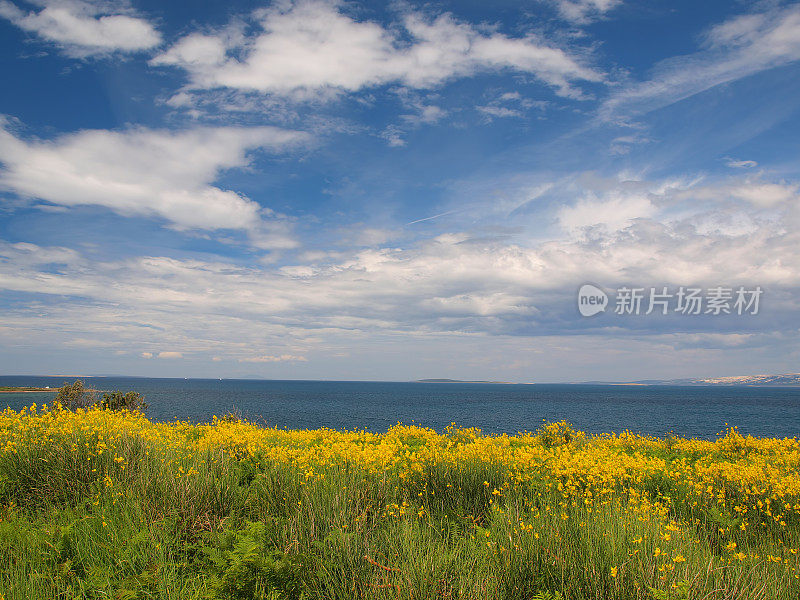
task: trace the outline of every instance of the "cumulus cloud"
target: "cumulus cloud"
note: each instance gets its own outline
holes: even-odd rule
[[[163,351],[158,353],[157,357],[161,359],[176,359],[183,358],[182,352],[174,351]]]
[[[717,185],[717,200],[689,211],[699,198],[713,194],[713,184],[680,189],[670,182],[639,182],[634,186],[621,185],[604,191],[590,190],[569,209],[560,210],[561,234],[530,244],[473,238],[467,233],[450,233],[401,247],[373,247],[305,263],[244,267],[233,264],[155,256],[86,265],[81,256],[64,249],[14,244],[0,246],[0,287],[21,292],[87,298],[105,304],[158,311],[190,320],[221,314],[249,325],[255,333],[264,327],[282,331],[301,330],[339,331],[478,332],[494,334],[522,331],[540,334],[587,325],[564,319],[565,301],[581,282],[593,281],[611,285],[633,281],[645,285],[685,285],[756,284],[775,287],[800,286],[800,264],[796,252],[800,239],[790,224],[800,222],[795,200],[788,198],[769,209],[782,211],[782,219],[761,216],[761,208],[729,197],[730,182]],[[302,351],[252,353],[252,349],[239,358],[266,356],[306,356]],[[60,268],[52,268],[53,256],[64,262]],[[228,334],[204,330],[200,337]],[[735,224],[739,217],[747,220],[746,227]]]
[[[602,198],[598,198],[593,195],[587,198],[582,199],[576,204],[563,207],[559,212],[558,216],[559,224],[565,229],[572,232],[578,231],[588,228],[602,227],[609,231],[617,231],[630,226],[637,219],[648,218],[656,214],[656,208],[648,197],[642,194],[630,194],[620,193],[616,190]]]
[[[658,357],[677,348],[676,361],[709,346],[711,333],[723,340],[740,340],[736,348],[769,347],[773,352],[795,342],[781,333],[798,328],[800,280],[800,211],[796,196],[776,192],[769,202],[741,199],[731,193],[746,185],[742,178],[637,181],[584,177],[568,183],[554,182],[549,193],[573,194],[572,211],[543,205],[535,218],[555,217],[555,226],[539,239],[477,237],[465,232],[444,233],[432,238],[322,253],[305,253],[276,264],[243,264],[225,259],[150,256],[90,261],[76,249],[25,243],[0,243],[0,287],[25,301],[8,307],[0,320],[0,339],[7,348],[24,336],[30,347],[75,344],[90,349],[95,338],[111,351],[124,350],[155,359],[163,347],[181,353],[188,362],[222,357],[231,365],[279,366],[289,372],[296,366],[335,360],[344,351],[370,360],[391,350],[410,355],[403,368],[422,368],[434,339],[442,355],[449,355],[458,344],[457,363],[474,359],[476,369],[517,356],[542,364],[522,348],[582,348],[574,360],[591,360],[584,341],[571,343],[574,333],[593,337],[604,348],[639,348]],[[758,318],[709,321],[705,319],[580,319],[575,310],[575,291],[587,280],[613,289],[622,285],[655,286],[762,286],[766,291]],[[754,195],[759,186],[772,185],[791,192],[795,184],[750,178]],[[501,348],[494,357],[486,355],[486,347]],[[536,336],[536,342],[506,342]],[[331,369],[325,376],[342,377],[341,372]],[[376,377],[365,370],[359,377]]]
[[[215,33],[191,33],[151,61],[156,65],[179,67],[189,73],[191,89],[230,88],[249,92],[319,98],[327,94],[350,92],[392,83],[418,89],[431,88],[453,79],[483,72],[507,69],[531,74],[563,95],[580,95],[571,83],[578,81],[599,82],[604,76],[563,50],[531,36],[514,38],[497,32],[485,32],[445,14],[432,18],[413,12],[406,12],[396,27],[387,28],[375,22],[358,20],[346,14],[344,6],[334,2],[309,0],[283,4],[253,13],[258,31],[249,36],[228,29]]]
[[[277,153],[309,140],[305,133],[268,127],[246,128],[219,127],[172,131],[139,128],[121,131],[89,130],[61,136],[53,140],[22,140],[5,127],[0,130],[0,187],[24,197],[40,199],[61,206],[97,205],[105,207],[120,214],[161,218],[177,229],[236,229],[248,231],[255,242],[266,247],[290,247],[294,245],[283,225],[257,203],[238,193],[211,185],[221,170],[247,166],[249,150],[264,149]]]
[[[714,26],[705,33],[701,50],[693,54],[667,59],[656,65],[649,80],[624,86],[610,96],[601,107],[600,113],[603,118],[613,120],[626,115],[648,112],[679,101],[722,84],[744,78],[764,70],[789,64],[800,59],[800,6],[795,4],[766,11],[741,15]]]
[[[137,16],[122,3],[115,3],[75,0],[39,0],[34,2],[42,7],[37,11],[25,12],[15,4],[6,0],[0,0],[0,17],[7,19],[19,28],[32,33],[46,41],[56,43],[70,56],[81,57],[119,52],[129,53],[151,49],[161,44],[161,34],[146,20]]]
[[[707,181],[702,177],[653,181],[621,179],[616,181],[587,177],[583,182],[567,179],[550,188],[550,192],[563,197],[578,195],[577,199],[562,203],[556,212],[556,221],[562,231],[576,238],[600,239],[635,230],[637,222],[642,227],[655,223],[672,228],[691,228],[699,238],[712,233],[734,236],[750,234],[764,226],[773,230],[775,234],[782,231],[781,218],[786,224],[800,198],[800,186],[794,182],[770,181],[755,177],[730,177]]]

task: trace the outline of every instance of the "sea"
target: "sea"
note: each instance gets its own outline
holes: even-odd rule
[[[579,429],[593,434],[628,431],[659,436],[669,434],[710,440],[723,433],[727,427],[736,426],[743,435],[800,438],[800,388],[784,387],[540,384],[449,383],[146,378],[125,377],[82,377],[88,386],[102,391],[138,391],[146,397],[148,418],[158,421],[205,422],[234,410],[256,423],[282,428],[297,429],[328,428],[382,432],[398,423],[415,424],[440,431],[452,423],[460,427],[475,427],[492,434],[534,431],[545,422],[566,420]],[[40,405],[52,402],[53,393],[0,393],[0,409],[7,407],[18,410],[33,403]],[[58,387],[75,378],[54,377],[0,376],[0,386]]]

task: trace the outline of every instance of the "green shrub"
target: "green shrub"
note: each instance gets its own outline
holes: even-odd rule
[[[103,409],[112,410],[121,410],[142,411],[146,410],[147,405],[142,394],[132,391],[127,392],[115,391],[102,394],[102,398],[98,401],[95,390],[86,388],[83,380],[76,380],[71,384],[67,383],[58,390],[54,402],[70,410],[75,410],[98,405]]]
[[[202,549],[210,560],[215,577],[212,586],[215,598],[230,600],[276,599],[297,600],[301,597],[308,568],[301,556],[291,555],[279,550],[268,550],[265,523],[246,523],[244,529],[230,530],[223,533],[217,547]]]
[[[110,410],[133,410],[144,411],[147,407],[143,395],[137,392],[131,391],[123,394],[120,390],[109,393],[104,393],[102,397],[101,403],[102,408]]]

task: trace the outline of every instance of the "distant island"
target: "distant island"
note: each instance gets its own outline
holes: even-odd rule
[[[448,379],[443,378],[439,379],[422,379],[414,381],[416,383],[467,383],[496,384],[512,384],[513,382],[500,381],[466,380],[462,380]]]
[[[722,386],[800,386],[800,373],[769,375],[764,374],[756,375],[730,376],[710,378],[695,378],[652,380],[644,380],[629,382],[603,382],[599,381],[583,382],[587,384],[622,385],[670,385],[703,386],[713,385]]]
[[[800,386],[800,373],[788,373],[767,375],[768,374],[715,377],[708,378],[658,379],[627,381],[603,381],[595,380],[591,381],[573,382],[577,385],[596,385],[639,386],[663,385],[686,386],[762,386],[787,387]],[[474,384],[519,384],[519,382],[479,380],[461,380],[445,378],[431,378],[412,381],[415,383],[451,383]]]

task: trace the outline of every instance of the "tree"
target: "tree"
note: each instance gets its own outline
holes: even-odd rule
[[[146,410],[147,405],[142,394],[132,391],[125,393],[118,391],[102,394],[102,398],[98,401],[95,390],[86,388],[83,380],[77,380],[71,384],[67,383],[58,390],[54,402],[59,403],[64,407],[71,410],[96,406],[106,410],[121,410],[142,411]]]
[[[67,383],[59,389],[54,400],[55,403],[59,403],[66,408],[73,410],[81,408],[86,408],[96,404],[95,390],[86,389],[83,380],[77,380],[71,384]]]

